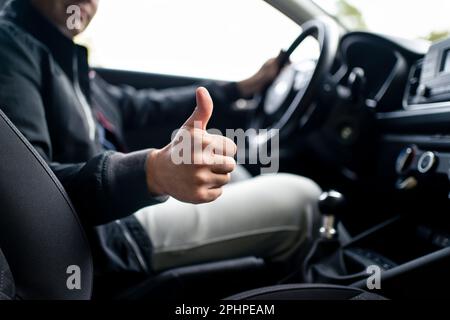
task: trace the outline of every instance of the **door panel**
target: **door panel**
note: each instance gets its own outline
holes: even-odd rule
[[[116,85],[128,85],[138,89],[162,89],[186,86],[198,85],[213,80],[149,73],[97,68],[94,70],[105,80],[109,83]],[[126,136],[127,144],[131,151],[149,148],[160,148],[166,145],[169,141],[174,130],[178,129],[180,123],[172,122],[166,122],[162,123],[158,123],[144,130],[139,130],[128,132]],[[225,128],[246,128],[248,121],[249,112],[242,111],[230,112],[220,112],[220,114],[216,111],[211,120],[209,128],[219,128],[223,133]],[[228,107],[233,110],[233,105]],[[193,110],[195,106],[191,106]]]
[[[193,85],[205,81],[201,79],[178,76],[150,73],[111,69],[101,68],[95,68],[96,72],[109,83],[117,85],[126,84],[138,89],[150,88],[159,89]]]
[[[144,89],[148,88],[157,89],[161,89],[193,85],[201,80],[197,79],[140,72],[129,71],[108,69],[96,68],[96,72],[109,83],[116,85],[129,85],[137,89]],[[149,148],[161,148],[169,142],[172,133],[176,128],[177,124],[164,122],[153,126],[145,130],[139,130],[127,132],[126,136],[127,144],[131,151]]]

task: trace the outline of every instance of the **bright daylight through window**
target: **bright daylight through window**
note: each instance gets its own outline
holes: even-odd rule
[[[301,32],[300,27],[281,13],[262,0],[197,0],[193,1],[179,0],[133,0],[125,2],[121,0],[109,0],[100,2],[99,10],[91,25],[78,41],[88,46],[92,65],[101,67],[217,79],[222,80],[240,80],[254,73],[268,57],[276,56],[279,50],[287,47]]]
[[[330,14],[334,16],[346,27],[350,30],[368,30],[374,32],[406,38],[419,39],[419,38],[434,41],[446,38],[450,36],[450,21],[447,16],[450,11],[450,1],[446,0],[415,0],[403,1],[381,0],[312,0]]]

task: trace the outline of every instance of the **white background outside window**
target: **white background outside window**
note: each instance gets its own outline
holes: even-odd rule
[[[279,50],[287,47],[300,33],[300,27],[277,10],[261,0],[108,0],[100,2],[99,10],[91,25],[76,41],[89,47],[91,65],[100,67],[225,80],[240,80],[251,75],[269,58],[278,54]]]

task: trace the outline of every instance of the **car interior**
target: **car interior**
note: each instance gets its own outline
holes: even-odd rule
[[[280,171],[303,175],[316,181],[325,191],[317,202],[323,222],[315,240],[299,260],[294,271],[287,273],[255,256],[178,268],[151,275],[125,274],[99,277],[94,273],[93,256],[83,228],[66,192],[50,169],[24,137],[0,110],[0,248],[8,264],[15,288],[8,288],[18,299],[73,300],[146,300],[215,299],[246,300],[357,300],[450,298],[448,269],[450,265],[450,226],[448,213],[450,206],[450,38],[434,42],[406,39],[364,31],[350,31],[310,0],[267,0],[267,2],[299,25],[299,35],[284,52],[284,69],[265,93],[246,102],[245,116],[236,115],[226,119],[214,119],[217,128],[232,123],[236,127],[259,129],[278,128],[280,145]],[[159,89],[198,84],[208,79],[102,68],[94,70],[111,84],[124,84],[137,88]],[[162,147],[177,124],[161,124],[148,135],[129,135],[134,151],[149,146]],[[68,290],[65,282],[67,265],[83,266],[81,290]],[[320,49],[315,59],[297,59],[295,52],[305,41],[314,38]],[[381,288],[368,288],[369,269],[374,266],[381,270]],[[247,141],[248,147],[271,142],[255,137]],[[256,175],[260,168],[255,165],[246,165],[249,171]]]

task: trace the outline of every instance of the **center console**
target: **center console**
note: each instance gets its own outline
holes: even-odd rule
[[[357,236],[343,245],[338,239],[322,238],[316,241],[315,245],[305,262],[304,271],[304,281],[308,282],[352,286],[371,291],[391,299],[406,298],[450,298],[450,293],[446,290],[450,284],[450,277],[447,273],[450,269],[450,233],[431,226],[424,225],[415,220],[410,220],[405,217],[397,216]],[[374,289],[368,286],[367,280],[374,272],[374,266],[380,273],[380,288]]]
[[[376,266],[381,272],[381,289],[377,292],[389,298],[450,298],[450,293],[447,289],[450,284],[450,39],[432,45],[425,57],[412,64],[409,78],[405,90],[402,106],[394,111],[384,113],[379,117],[382,131],[378,151],[377,183],[385,193],[368,196],[367,214],[375,214],[370,208],[382,200],[387,202],[377,208],[392,212],[391,218],[363,232],[347,241],[340,240],[338,236],[332,237],[320,237],[304,264],[304,278],[307,282],[351,285],[367,290],[367,280],[371,266]],[[332,215],[334,221],[339,219],[340,214],[326,206],[324,215]],[[386,195],[391,196],[386,201]],[[328,226],[327,230],[334,230]]]

